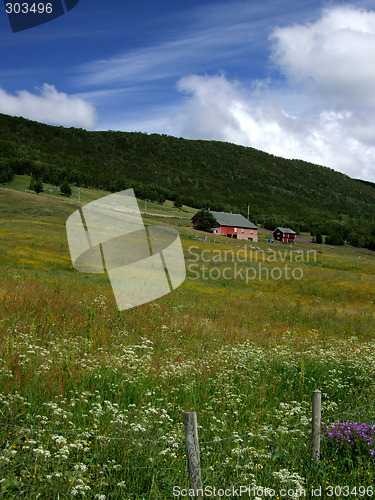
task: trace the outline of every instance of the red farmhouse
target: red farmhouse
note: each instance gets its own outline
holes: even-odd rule
[[[275,240],[282,242],[290,243],[294,243],[295,241],[296,234],[292,229],[288,228],[277,227],[273,232],[273,236]]]
[[[235,214],[223,212],[209,211],[217,223],[216,227],[211,228],[212,233],[242,240],[246,240],[256,242],[258,241],[258,227],[256,226],[240,214]],[[196,213],[192,218],[193,225],[196,225]]]

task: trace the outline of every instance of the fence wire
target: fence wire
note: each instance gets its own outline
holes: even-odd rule
[[[0,422],[0,427],[11,427],[25,432],[38,433],[69,434],[89,439],[93,439],[107,441],[122,441],[134,444],[161,444],[165,446],[176,446],[180,447],[185,446],[185,443],[178,443],[170,441],[166,441],[161,439],[132,439],[120,436],[111,436],[97,435],[84,431],[79,432],[71,430],[51,429],[42,429],[39,427],[26,427],[8,423],[4,424]],[[208,441],[199,441],[199,445],[213,444],[231,440],[242,439],[253,437],[254,432],[261,432],[263,428],[259,427],[256,431],[247,431],[243,434],[239,435],[233,435]],[[374,407],[374,403],[370,403],[359,407],[353,408],[329,415],[323,419],[325,424],[332,421],[340,416],[357,413],[362,414],[357,410],[362,410],[370,407]],[[282,426],[288,430],[310,425],[310,422],[301,422],[297,424]],[[375,413],[371,419],[375,421]],[[274,418],[279,418],[279,416],[273,415]]]
[[[167,441],[163,439],[131,439],[120,435],[114,436],[95,435],[86,431],[77,431],[70,429],[48,429],[37,427],[32,427],[22,426],[9,422],[5,423],[0,423],[0,428],[9,428],[16,429],[20,431],[38,435],[45,434],[65,434],[73,435],[87,439],[106,442],[123,442],[136,445],[161,445],[167,447],[172,445],[175,449],[185,448],[185,442],[177,442]],[[311,418],[307,421],[298,423],[291,425],[284,425],[280,423],[272,429],[272,423],[265,428],[259,427],[256,429],[249,430],[243,433],[205,441],[199,441],[199,446],[217,445],[217,444],[236,441],[244,441],[250,439],[256,439],[265,434],[269,433],[270,429],[277,433],[279,427],[288,431],[303,427],[307,427],[311,425]],[[129,464],[122,466],[122,470],[134,475],[134,479],[137,485],[139,484],[137,478],[141,474],[152,474],[154,471],[159,472],[176,471],[180,468],[186,480],[188,473],[187,463],[185,460],[184,467],[180,464],[173,467],[163,467],[161,466]],[[351,416],[358,415],[362,417],[366,416],[369,421],[374,422],[375,418],[375,413],[369,412],[369,408],[375,409],[375,403],[368,403],[368,404],[352,408],[332,414],[322,415],[322,425],[330,425],[335,422],[337,418],[344,416]],[[145,500],[149,498],[150,491],[145,496],[141,493],[127,492],[121,491],[121,500],[134,499]],[[229,464],[223,462],[212,465],[205,465],[204,470],[209,470],[214,473],[221,470]],[[74,469],[78,464],[64,460],[60,465],[65,465]],[[57,465],[51,460],[43,459],[47,467]],[[117,493],[112,494],[110,491],[105,498],[118,498]],[[25,455],[25,463],[35,463],[35,459],[28,459]],[[175,496],[162,494],[162,496],[157,498],[175,498]],[[108,485],[110,489],[116,490],[117,486],[113,483]],[[82,463],[89,468],[92,464],[84,464],[85,460],[82,456]],[[273,418],[280,419],[280,415],[272,415]],[[108,472],[104,464],[99,467]],[[232,463],[229,467],[233,467]]]

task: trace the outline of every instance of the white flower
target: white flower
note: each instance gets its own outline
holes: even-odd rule
[[[55,441],[59,445],[64,445],[68,442],[67,441],[64,437],[57,435],[55,435],[50,438]]]
[[[85,471],[87,470],[87,466],[85,464],[81,463],[76,465],[75,464],[74,469],[77,470]]]
[[[46,450],[41,447],[38,448],[34,449],[33,450],[35,454],[47,457],[50,457],[51,455],[51,454],[49,450]]]

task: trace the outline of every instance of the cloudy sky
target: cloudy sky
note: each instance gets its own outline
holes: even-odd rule
[[[80,127],[92,130],[119,130],[163,133],[179,137],[227,141],[253,147],[288,158],[298,158],[328,166],[354,177],[375,181],[375,5],[373,0],[324,2],[317,0],[220,1],[216,0],[155,1],[151,0],[80,0],[79,4],[65,15],[46,24],[18,33],[12,33],[3,3],[0,7],[0,112],[58,125]]]

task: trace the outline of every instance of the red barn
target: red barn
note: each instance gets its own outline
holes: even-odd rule
[[[242,240],[258,242],[258,227],[252,223],[240,214],[236,214],[223,212],[209,211],[217,223],[216,227],[211,228],[211,232],[214,234],[221,235]],[[195,225],[196,217],[196,213],[192,218],[193,225]]]
[[[294,243],[295,241],[296,234],[292,229],[288,228],[277,227],[273,232],[273,236],[275,240],[282,242],[290,243]]]

